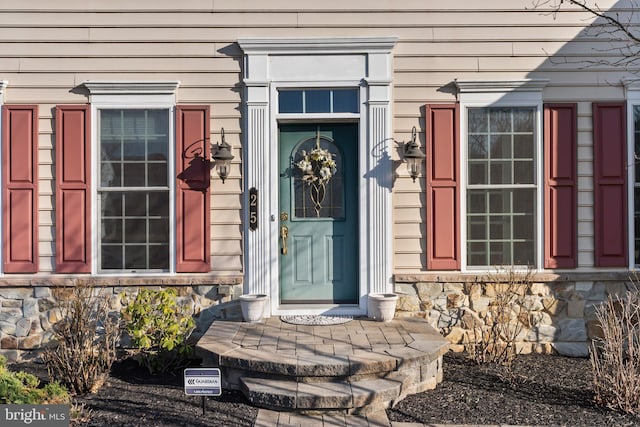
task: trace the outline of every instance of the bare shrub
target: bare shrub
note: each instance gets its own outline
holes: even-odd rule
[[[602,335],[592,341],[590,357],[592,366],[594,395],[597,403],[612,409],[634,414],[640,414],[640,291],[636,290],[629,291],[622,297],[615,295],[610,295],[607,300],[596,308],[595,313]]]
[[[468,351],[472,360],[479,364],[490,363],[510,367],[517,353],[515,344],[523,330],[530,325],[531,304],[526,295],[529,295],[533,273],[532,269],[528,267],[523,270],[510,266],[496,269],[495,273],[489,274],[487,282],[482,286],[492,288],[493,298],[489,304],[486,314],[482,318],[475,313],[465,316],[470,330],[468,336]]]
[[[94,287],[80,282],[76,287],[55,289],[54,294],[58,300],[61,319],[53,326],[54,344],[45,350],[43,355],[50,377],[66,384],[72,392],[79,395],[97,391],[103,383],[116,359],[116,346],[119,333],[118,321],[109,316],[108,297],[94,292]]]

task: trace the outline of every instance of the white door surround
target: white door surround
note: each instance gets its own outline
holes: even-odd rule
[[[392,51],[397,39],[393,37],[359,37],[351,38],[265,39],[242,39],[237,42],[245,54],[243,82],[245,86],[244,99],[244,192],[245,219],[244,223],[245,263],[244,293],[270,295],[269,314],[276,315],[288,313],[303,314],[324,313],[366,315],[368,293],[390,292],[392,288],[391,190],[393,168],[390,154],[391,138],[391,113]],[[359,236],[359,304],[350,306],[323,305],[283,306],[279,303],[279,263],[278,132],[278,121],[284,119],[278,112],[277,105],[278,88],[346,87],[360,88],[360,110],[359,114],[343,113],[324,115],[288,115],[287,120],[344,120],[360,122],[358,155],[359,197],[358,204],[360,213]],[[258,227],[254,231],[248,228],[248,195],[251,188],[258,189]]]

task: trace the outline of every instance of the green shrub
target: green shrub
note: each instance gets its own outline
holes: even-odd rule
[[[65,404],[70,402],[70,397],[66,388],[58,382],[52,382],[40,387],[40,381],[34,375],[24,372],[13,372],[8,370],[6,366],[6,358],[0,355],[0,404]]]
[[[185,366],[193,352],[193,348],[185,342],[195,326],[195,320],[187,313],[187,309],[177,303],[177,291],[172,288],[163,290],[140,290],[134,299],[130,300],[126,294],[122,295],[124,307],[122,313],[125,329],[132,339],[134,344],[139,350],[137,357],[140,363],[147,367],[150,373],[166,373]]]
[[[50,378],[59,380],[66,384],[74,394],[80,395],[96,391],[104,382],[116,357],[116,345],[119,334],[119,324],[109,314],[108,297],[94,294],[93,287],[80,282],[76,287],[69,289],[59,289],[55,291],[60,302],[61,320],[53,326],[54,338],[54,346],[44,350],[43,357],[48,369]]]

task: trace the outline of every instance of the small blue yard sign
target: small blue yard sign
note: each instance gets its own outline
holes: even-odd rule
[[[184,387],[186,395],[211,396],[221,396],[222,392],[221,379],[221,372],[219,368],[188,368],[184,370]]]

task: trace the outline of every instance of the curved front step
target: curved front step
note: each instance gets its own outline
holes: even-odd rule
[[[376,379],[351,382],[321,382],[309,383],[287,380],[256,378],[242,378],[242,391],[251,403],[257,406],[280,411],[284,410],[304,412],[313,411],[344,411],[350,413],[370,412],[385,409],[393,402],[403,395],[402,391],[408,378],[400,376],[394,379]]]
[[[448,349],[448,341],[442,337],[423,319],[401,318],[385,323],[364,319],[355,319],[347,324],[317,327],[289,325],[276,318],[270,318],[259,324],[222,321],[215,321],[198,343],[196,349],[203,362],[203,366],[217,367],[221,368],[223,388],[242,389],[253,404],[271,409],[303,411],[316,410],[338,410],[350,412],[370,412],[372,408],[384,408],[410,394],[434,388],[442,379],[442,356]]]

